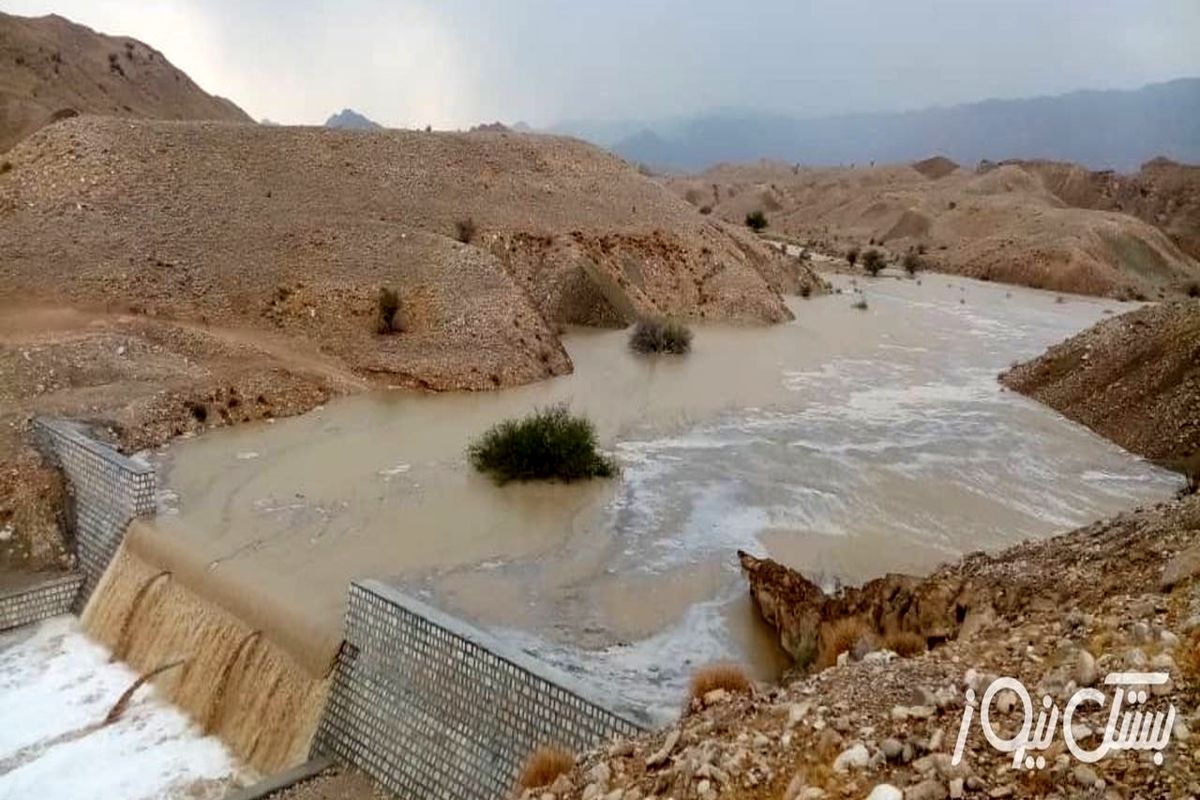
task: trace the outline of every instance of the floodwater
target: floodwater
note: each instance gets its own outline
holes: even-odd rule
[[[625,331],[577,331],[566,339],[576,373],[528,387],[492,393],[429,395],[397,390],[345,399],[299,418],[222,430],[173,445],[161,455],[166,513],[156,523],[163,534],[188,541],[222,578],[249,581],[316,624],[340,631],[347,584],[355,576],[383,577],[585,679],[629,709],[663,716],[676,710],[694,666],[723,658],[745,662],[761,677],[772,677],[784,664],[771,635],[753,613],[734,553],[739,548],[778,559],[827,584],[863,581],[889,571],[926,571],[965,552],[1052,534],[1172,493],[1178,480],[1036,403],[1001,388],[996,373],[1091,325],[1121,305],[928,274],[922,282],[885,278],[862,282],[869,308],[853,309],[850,279],[833,276],[846,293],[792,302],[796,322],[764,329],[701,327],[686,358],[644,359],[627,352]],[[573,485],[494,485],[471,470],[464,454],[469,442],[494,422],[556,401],[589,415],[621,467],[620,479]]]
[[[204,735],[181,713],[146,684],[134,693],[124,714],[111,724],[103,724],[111,708],[139,676],[125,665],[111,661],[107,650],[86,637],[75,618],[64,616],[0,635],[0,800],[112,800],[219,800],[232,789],[252,783],[257,775],[240,767],[217,738]]]

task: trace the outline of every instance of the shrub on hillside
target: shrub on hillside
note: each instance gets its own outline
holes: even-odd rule
[[[477,231],[476,224],[472,218],[459,219],[455,224],[456,234],[457,240],[465,244],[469,244],[474,238]]]
[[[13,166],[11,162],[6,160],[7,161],[0,162],[0,175],[5,174],[12,170]]]
[[[850,266],[852,267],[856,264],[860,254],[859,248],[855,247],[851,247],[847,252],[845,257]]]
[[[881,272],[885,265],[885,260],[881,252],[872,247],[862,254],[862,261],[863,267],[871,276],[876,276]]]
[[[918,254],[914,252],[909,252],[904,256],[902,264],[908,275],[913,276],[924,267]]]
[[[754,231],[760,231],[768,227],[768,221],[762,210],[756,210],[747,214],[745,220],[745,224]]]
[[[377,299],[376,332],[381,335],[393,334],[400,331],[401,327],[397,318],[400,306],[398,293],[394,289],[386,288],[381,289]]]
[[[688,699],[689,705],[693,702],[702,701],[705,695],[712,691],[720,689],[732,693],[749,693],[751,686],[750,681],[742,668],[734,664],[713,664],[699,669],[693,676],[690,683]]]
[[[1188,284],[1186,288],[1187,297],[1196,298],[1200,297],[1200,282],[1193,281]],[[0,170],[2,170],[1,166]]]
[[[868,652],[876,648],[875,633],[860,617],[854,616],[839,618],[822,626],[818,638],[818,646],[815,665],[818,671],[836,665],[838,656],[843,652],[849,652],[853,655],[856,650]]]
[[[856,301],[852,304],[852,308],[859,310],[868,310],[868,303],[866,297],[861,294]]]
[[[527,790],[550,786],[560,776],[569,773],[575,764],[575,758],[572,753],[562,749],[553,747],[541,747],[532,753],[527,760],[518,779],[518,787],[523,790]]]
[[[630,348],[635,352],[641,354],[665,354],[682,355],[690,351],[692,333],[687,327],[677,321],[643,319],[637,323],[629,341]]]
[[[506,420],[491,428],[469,447],[468,453],[471,463],[477,470],[490,474],[496,482],[561,479],[567,481],[597,477],[612,477],[616,472],[616,465],[598,450],[594,427],[587,418],[571,414],[563,404],[540,410],[518,420]]]

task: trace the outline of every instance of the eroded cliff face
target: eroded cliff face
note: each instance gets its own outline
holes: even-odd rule
[[[749,584],[751,596],[764,619],[778,631],[781,645],[801,668],[830,666],[843,651],[859,657],[879,648],[921,651],[956,638],[970,615],[991,614],[990,604],[976,592],[970,579],[940,576],[926,579],[892,573],[857,587],[844,587],[830,595],[800,573],[769,559],[760,559],[739,550],[738,557]]]

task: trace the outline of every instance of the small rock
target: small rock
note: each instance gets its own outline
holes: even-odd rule
[[[879,784],[873,788],[865,800],[904,800],[904,795],[901,790],[889,784]]]
[[[1134,623],[1130,630],[1130,634],[1133,641],[1137,644],[1145,644],[1152,641],[1152,632],[1150,627],[1146,622],[1141,621]]]
[[[1077,654],[1075,669],[1075,680],[1078,685],[1084,687],[1091,687],[1095,682],[1097,677],[1096,670],[1096,662],[1094,657],[1086,649],[1080,649]]]
[[[833,768],[836,772],[844,773],[852,769],[860,769],[866,767],[870,760],[870,755],[865,745],[858,743],[843,751],[834,761]]]
[[[1085,788],[1092,788],[1099,779],[1095,771],[1089,766],[1085,764],[1079,764],[1074,769],[1072,775],[1076,783]]]
[[[598,784],[605,788],[611,779],[611,770],[606,762],[601,761],[594,765],[587,774],[589,781]]]
[[[947,788],[938,780],[930,779],[909,787],[904,791],[904,800],[943,800],[948,796]]]
[[[668,735],[662,747],[648,758],[646,762],[646,767],[654,767],[666,762],[680,739],[680,729],[674,728]]]
[[[964,795],[964,779],[960,778],[955,778],[949,782],[948,793],[951,800],[960,800]]]
[[[903,744],[894,738],[887,738],[881,744],[881,750],[888,761],[895,761],[899,760],[903,751]]]
[[[1160,589],[1165,593],[1169,592],[1178,584],[1189,578],[1200,575],[1200,545],[1195,545],[1172,558],[1165,568],[1160,584]]]

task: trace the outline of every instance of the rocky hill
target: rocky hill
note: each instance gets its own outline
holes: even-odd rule
[[[332,131],[323,129],[117,120],[81,117],[42,130],[7,155],[12,167],[0,180],[1,300],[114,308],[214,325],[276,330],[312,342],[361,373],[435,388],[479,388],[523,382],[570,369],[553,327],[559,323],[620,325],[641,314],[763,323],[790,317],[780,294],[817,281],[809,271],[738,230],[707,219],[621,161],[577,140],[515,134]],[[399,291],[403,334],[380,338],[372,327],[380,287]]]
[[[512,133],[379,132],[78,117],[41,129],[5,155],[0,182],[0,375],[0,457],[0,527],[13,523],[16,533],[0,549],[0,563],[46,565],[61,560],[52,477],[20,441],[32,412],[85,416],[126,451],[155,445],[182,433],[307,410],[336,394],[382,384],[438,389],[489,389],[566,373],[572,366],[558,336],[562,324],[621,325],[644,314],[762,325],[791,318],[781,293],[819,290],[823,284],[802,262],[787,258],[738,227],[707,218],[626,163],[578,140]],[[377,333],[379,298],[384,287],[398,293],[395,331]]]
[[[1200,166],[1177,163],[1165,158],[1157,158],[1142,165],[1138,172],[1127,175],[1110,171],[1091,171],[1072,163],[1041,161],[1012,162],[1041,178],[1043,185],[1064,202],[1073,207],[1122,212],[1162,228],[1183,251],[1200,260]]]
[[[926,268],[1059,291],[1132,298],[1168,296],[1185,289],[1200,276],[1200,264],[1157,226],[1120,211],[1133,211],[1135,205],[1069,195],[1066,181],[1054,180],[1047,170],[1014,163],[965,170],[946,158],[933,158],[910,165],[816,169],[769,162],[715,167],[697,176],[664,179],[670,188],[702,210],[732,223],[742,223],[749,212],[762,210],[770,223],[766,233],[794,239],[834,253],[875,245],[897,258],[910,250],[920,251]],[[1177,241],[1187,244],[1192,216],[1188,190],[1174,188],[1181,179],[1154,183],[1161,188],[1141,199],[1147,209],[1144,217],[1166,225],[1176,219]],[[1158,197],[1162,212],[1151,211],[1149,196]]]
[[[1192,76],[1130,90],[1078,91],[1056,96],[1004,99],[905,111],[806,118],[773,111],[723,109],[665,119],[574,121],[553,126],[556,131],[577,135],[600,144],[629,159],[658,168],[693,172],[721,163],[765,158],[823,166],[911,161],[933,151],[967,164],[988,158],[1025,156],[1065,160],[1102,168],[1131,169],[1160,153],[1187,162],[1200,161],[1200,79]]]
[[[365,130],[379,130],[382,126],[352,109],[347,108],[330,116],[325,123],[325,127],[340,129]]]
[[[166,119],[196,119],[251,122],[250,118],[231,101],[205,93],[188,76],[171,64],[159,51],[133,38],[103,35],[58,16],[27,18],[0,13],[0,152],[6,151],[26,136],[54,120],[85,113],[115,116]]]
[[[1131,451],[1171,467],[1200,476],[1200,300],[1194,299],[1148,306],[1101,323],[1053,347],[1037,359],[1013,368],[1002,376],[1002,383],[1046,404],[1070,418],[1089,427]]]

